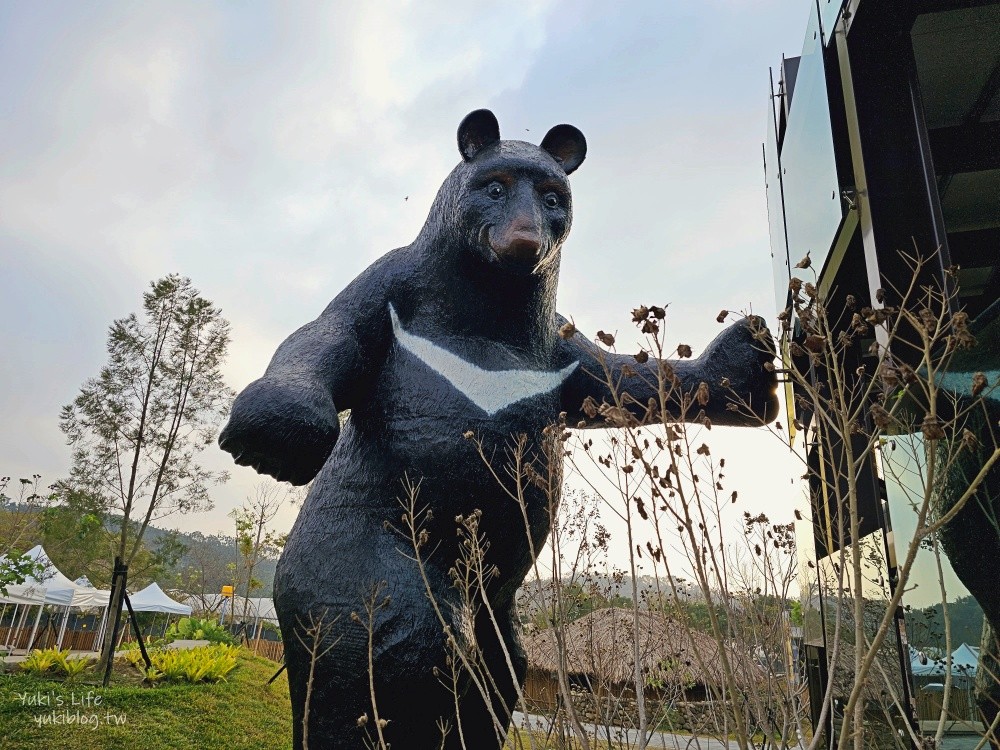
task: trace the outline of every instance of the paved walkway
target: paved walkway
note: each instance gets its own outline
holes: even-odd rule
[[[739,745],[735,742],[724,742],[716,739],[663,732],[653,732],[646,747],[652,750],[736,750]],[[982,731],[945,735],[942,741],[941,750],[972,750],[977,747]],[[514,723],[517,727],[545,733],[548,729],[551,719],[545,716],[531,715],[515,712]],[[627,748],[640,750],[638,731],[621,728],[612,728],[612,741],[615,748]],[[592,724],[585,724],[584,728],[593,736],[607,744],[606,730],[601,726],[599,735]],[[601,748],[607,747],[604,743]]]
[[[656,750],[734,750],[738,747],[737,743],[690,735],[661,732],[652,732],[646,747]],[[514,724],[519,728],[545,732],[549,728],[550,718],[514,712]],[[633,748],[637,750],[641,747],[637,731],[624,728],[612,728],[612,741],[616,747]],[[607,742],[606,730],[601,726],[599,737],[594,731],[593,724],[583,726],[594,736]]]

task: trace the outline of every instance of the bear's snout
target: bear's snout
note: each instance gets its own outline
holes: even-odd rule
[[[519,265],[533,265],[540,260],[543,247],[543,241],[538,225],[528,217],[522,216],[514,220],[506,227],[491,237],[491,244],[493,250],[501,261],[515,263]]]
[[[503,259],[507,259],[521,263],[534,263],[538,261],[541,247],[541,239],[537,231],[523,230],[515,232],[508,233],[502,246],[494,248],[498,255]]]

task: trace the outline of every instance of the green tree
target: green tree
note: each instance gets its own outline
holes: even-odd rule
[[[186,592],[196,599],[195,610],[201,612],[214,611],[218,604],[217,596],[220,592],[223,585],[232,585],[234,576],[228,566],[232,563],[235,539],[222,535],[205,536],[198,531],[185,536],[186,553],[174,572],[173,586]]]
[[[114,540],[110,532],[105,528],[106,510],[104,500],[82,490],[60,486],[58,493],[58,502],[46,508],[39,514],[37,526],[40,542],[49,554],[57,557],[60,570],[73,579],[85,574],[95,586],[105,586],[110,580],[110,563]]]
[[[276,482],[261,482],[255,486],[253,494],[247,498],[243,506],[230,513],[236,524],[236,545],[238,558],[234,568],[234,593],[249,598],[264,583],[254,575],[259,563],[264,560],[276,559],[284,545],[286,536],[269,527],[283,505],[295,491]],[[249,614],[249,602],[245,598],[242,615],[245,621]]]
[[[86,381],[74,401],[63,408],[60,425],[73,449],[73,462],[68,485],[100,498],[121,518],[115,552],[124,573],[142,548],[142,538],[149,523],[171,513],[210,509],[209,487],[228,478],[224,472],[212,472],[198,463],[199,453],[215,439],[217,427],[232,401],[232,391],[224,384],[221,369],[229,344],[229,326],[217,307],[199,294],[188,278],[172,274],[153,282],[143,297],[143,311],[112,322],[107,341],[108,360],[98,376]],[[124,581],[118,576],[112,599],[112,616],[120,617]],[[109,660],[115,627],[108,629],[103,658]]]
[[[0,508],[3,512],[0,516],[0,595],[8,595],[7,586],[21,584],[30,576],[39,576],[45,567],[23,554],[32,542],[36,527],[38,514],[43,512],[56,499],[53,492],[43,492],[40,485],[41,477],[37,474],[30,478],[19,478],[17,497],[11,497],[7,495],[11,477],[0,477]]]

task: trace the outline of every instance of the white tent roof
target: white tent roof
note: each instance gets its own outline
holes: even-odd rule
[[[9,584],[5,587],[7,591],[7,595],[0,594],[0,605],[5,605],[10,604],[35,606],[44,604],[46,600],[46,589],[43,585],[37,584]]]
[[[145,588],[128,597],[134,611],[163,612],[177,614],[190,615],[192,611],[191,606],[177,602],[165,594],[157,584],[154,582]]]
[[[963,642],[952,654],[952,660],[953,668],[964,671],[970,675],[975,675],[979,660],[978,655],[973,648]]]
[[[232,605],[227,602],[224,607],[228,619],[232,608],[235,612],[235,620],[242,619],[245,604],[248,620],[262,619],[277,622],[277,615],[272,598],[245,598],[238,595]],[[184,600],[197,609],[207,611],[219,616],[223,609],[223,597],[219,594],[212,594],[201,597],[189,596]]]
[[[34,561],[47,563],[45,574],[41,575],[41,580],[30,575],[26,577],[22,584],[8,586],[8,597],[2,599],[3,603],[28,604],[52,604],[62,606],[71,605],[73,597],[74,584],[50,564],[40,544],[24,554]],[[8,559],[4,555],[0,560],[1,565]],[[49,576],[50,568],[58,575]]]
[[[25,554],[34,560],[45,565],[45,569],[39,579],[31,577],[25,580],[25,585],[39,585],[45,588],[45,603],[62,606],[87,607],[108,607],[110,596],[110,591],[104,591],[91,587],[80,586],[66,577],[52,562],[41,545],[37,545]]]
[[[42,584],[30,578],[20,584],[9,584],[5,587],[7,592],[6,597],[0,590],[0,605],[6,605],[10,604],[35,606],[46,603],[46,587]],[[8,559],[6,555],[0,555],[0,569],[6,568]]]
[[[973,678],[976,674],[978,663],[978,657],[977,650],[963,643],[951,653],[953,674],[966,675]],[[911,646],[910,652],[911,656],[911,671],[914,676],[940,676],[945,674],[946,668],[946,660],[921,658],[921,654]]]

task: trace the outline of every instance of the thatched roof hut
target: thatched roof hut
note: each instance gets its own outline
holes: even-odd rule
[[[571,675],[580,675],[607,685],[629,685],[633,683],[636,660],[635,644],[638,643],[638,661],[645,686],[670,684],[688,687],[719,684],[722,672],[718,646],[711,637],[690,629],[681,623],[660,613],[643,610],[608,608],[595,611],[561,628],[565,644],[566,672]],[[524,643],[530,670],[555,674],[559,669],[559,652],[556,629],[550,628],[527,636]],[[636,630],[634,617],[638,617],[638,634]]]

